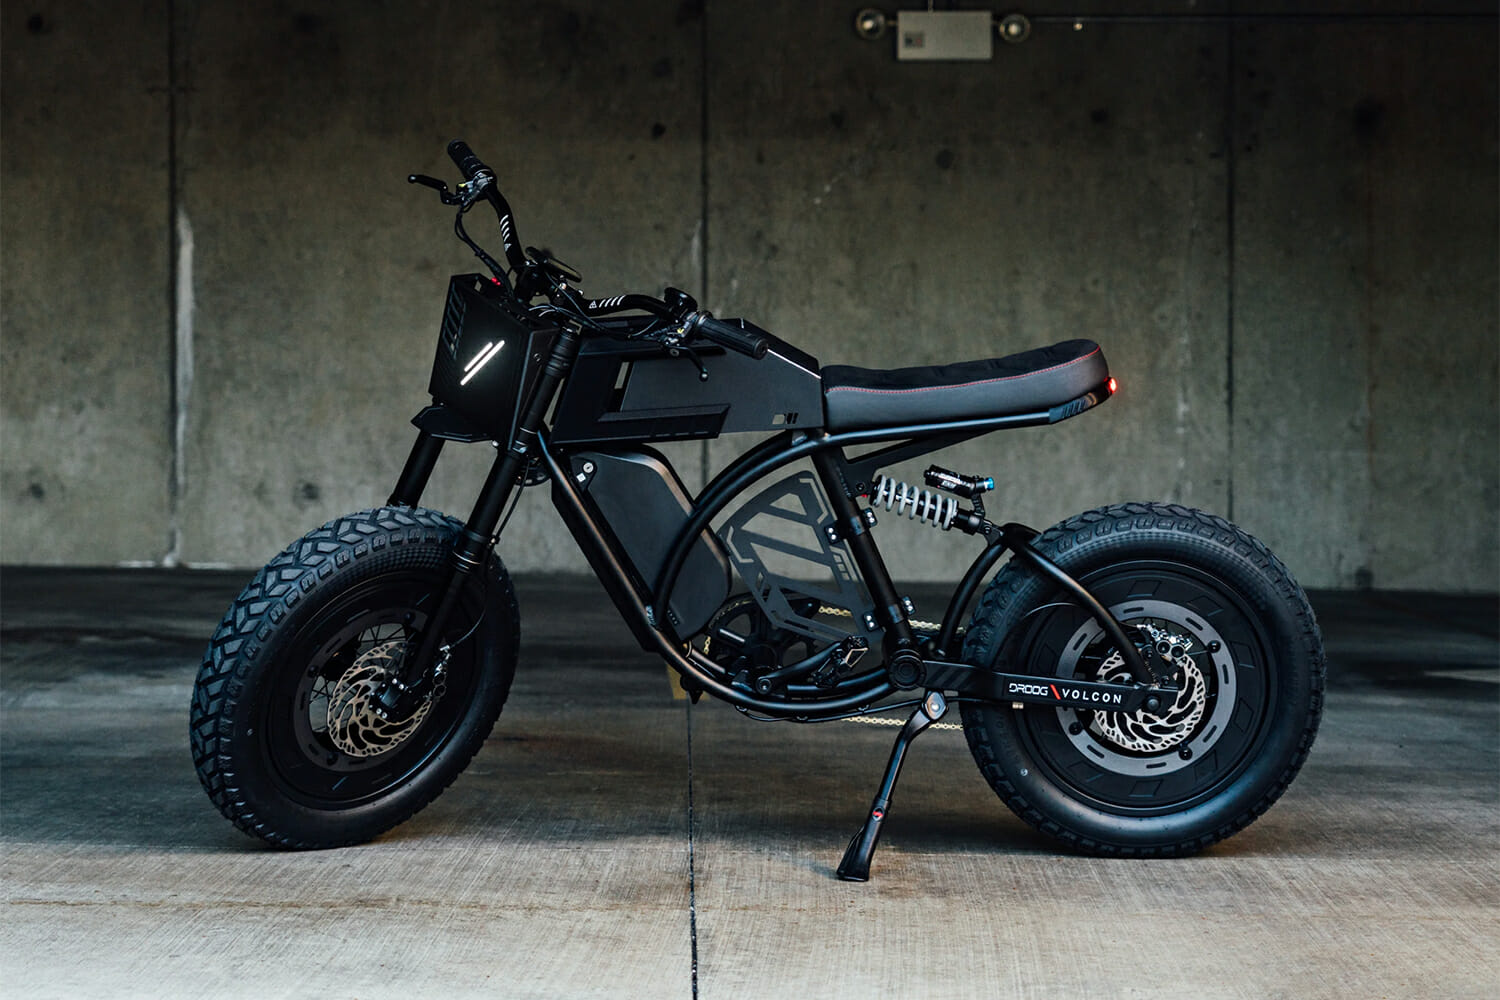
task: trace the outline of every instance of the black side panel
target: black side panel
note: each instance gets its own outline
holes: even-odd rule
[[[709,377],[704,380],[695,366],[679,359],[660,359],[636,363],[624,388],[620,408],[623,415],[636,409],[662,405],[664,399],[676,406],[729,404],[721,432],[763,432],[791,428],[801,430],[822,427],[824,420],[822,381],[816,361],[756,328],[751,328],[771,341],[767,354],[758,360],[736,352],[706,347],[698,352]]]
[[[622,619],[630,628],[641,649],[648,652],[659,652],[654,636],[631,609],[632,601],[643,600],[639,596],[630,594],[628,586],[614,571],[594,545],[587,526],[565,499],[560,487],[553,483],[552,498],[554,506],[585,556],[591,568],[620,612]],[[598,525],[605,533],[608,526]]]
[[[668,359],[655,343],[592,337],[585,341],[554,411],[552,442],[559,446],[616,442],[709,438],[718,436],[729,404],[680,406],[670,397],[657,400],[651,407],[630,412],[621,412],[622,379],[631,373],[636,363],[663,363],[684,366],[696,377],[696,370],[687,359]]]
[[[412,419],[412,424],[420,429],[441,440],[468,443],[491,440],[491,435],[457,412],[441,404],[435,404],[425,408]]]
[[[583,452],[572,455],[567,462],[574,482],[585,502],[611,530],[631,564],[643,593],[649,595],[673,542],[687,521],[693,504],[674,471],[660,455],[648,449],[610,452]],[[706,529],[693,544],[668,605],[674,630],[684,638],[702,629],[728,596],[732,580],[729,564],[716,537]]]
[[[822,384],[816,360],[767,334],[771,347],[762,359],[753,359],[707,343],[694,349],[696,360],[684,353],[672,358],[657,344],[593,336],[585,343],[555,410],[552,441],[559,446],[707,438],[730,432],[766,432],[788,428],[815,429],[823,425]],[[709,376],[702,379],[699,363]]]

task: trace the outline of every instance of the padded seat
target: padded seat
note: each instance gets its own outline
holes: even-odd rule
[[[1110,376],[1101,349],[1093,341],[1078,339],[1003,357],[943,365],[880,370],[838,365],[822,367],[827,428],[832,431],[964,420],[1042,411],[1076,399],[1105,382]]]

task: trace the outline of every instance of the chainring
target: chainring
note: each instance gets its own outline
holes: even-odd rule
[[[808,637],[778,626],[765,613],[755,600],[746,595],[729,600],[714,616],[705,630],[703,651],[732,676],[738,671],[747,669],[751,672],[775,670],[785,665],[795,646],[802,646],[800,658],[810,654],[817,643]],[[818,613],[818,601],[804,598],[796,602],[799,612],[809,617]],[[744,635],[724,630],[737,621],[744,622]]]

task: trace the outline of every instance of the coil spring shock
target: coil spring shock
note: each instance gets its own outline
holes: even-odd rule
[[[872,484],[871,502],[875,505],[883,505],[886,509],[944,530],[950,529],[959,511],[958,501],[886,476],[878,476]]]

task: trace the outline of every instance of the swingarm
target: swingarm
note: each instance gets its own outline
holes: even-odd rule
[[[963,697],[1002,703],[1047,705],[1057,707],[1101,711],[1133,713],[1142,709],[1150,713],[1159,713],[1164,704],[1171,704],[1178,692],[1177,688],[1167,685],[1155,686],[1074,680],[1052,676],[1002,673],[965,663],[925,660],[926,688],[954,692]]]

